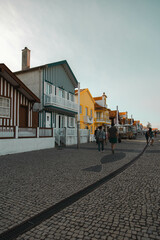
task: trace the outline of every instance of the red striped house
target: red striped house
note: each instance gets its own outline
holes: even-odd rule
[[[0,64],[0,126],[11,126],[28,127],[32,127],[33,125],[33,106],[35,102],[40,102],[39,98],[13,73],[5,64]]]

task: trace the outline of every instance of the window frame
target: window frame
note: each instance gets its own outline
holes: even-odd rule
[[[8,100],[9,106],[8,107],[4,106],[3,107],[3,102],[1,106],[0,104],[0,108],[4,109],[4,108],[9,110],[9,115],[5,116],[7,115],[0,115],[0,118],[5,118],[10,119],[11,117],[11,98],[3,96],[0,96],[0,99],[1,97],[4,101],[4,99],[7,100]]]
[[[48,95],[52,94],[52,84],[51,84],[47,82],[46,86],[47,84],[46,89],[46,94]],[[50,91],[51,89],[51,93]]]
[[[82,114],[82,105],[80,105],[80,114]]]
[[[88,107],[85,107],[85,116],[88,116]]]

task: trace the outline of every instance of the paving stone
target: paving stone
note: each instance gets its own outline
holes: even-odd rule
[[[159,204],[160,198],[159,189],[160,181],[159,177],[160,173],[159,153],[159,149],[160,142],[155,141],[155,146],[148,148],[144,154],[129,168],[116,177],[86,196],[42,223],[30,231],[17,238],[17,240],[28,239],[40,240],[46,236],[45,240],[72,239],[72,238],[79,239],[117,239],[129,240],[132,239],[159,239],[160,228],[159,223],[160,219],[159,214]],[[32,165],[25,165],[26,168],[32,170],[29,174],[32,179],[38,178],[38,182],[33,182],[33,187],[31,190],[27,189],[27,194],[31,193],[38,187],[35,194],[41,202],[35,201],[37,207],[32,201],[27,205],[25,214],[32,214],[43,209],[42,204],[47,202],[47,197],[50,204],[59,199],[73,192],[69,187],[73,186],[74,191],[98,179],[117,168],[123,163],[128,161],[136,155],[144,143],[141,139],[136,142],[132,141],[127,141],[121,145],[117,145],[117,149],[121,152],[125,149],[126,157],[122,160],[103,164],[102,172],[88,172],[82,169],[98,164],[99,159],[92,147],[92,152],[89,156],[89,151],[84,148],[77,161],[76,156],[77,150],[73,149],[66,149],[60,153],[57,152],[57,161],[51,163],[49,159],[43,160],[40,159],[40,163],[44,168],[37,169],[37,173],[32,169],[36,166],[37,161],[32,159]],[[3,177],[7,184],[11,175],[7,176],[7,170],[12,168],[11,173],[13,178],[13,164],[9,158],[7,163],[3,162],[4,167],[6,163],[8,169],[4,169]],[[24,167],[24,161],[19,159],[18,164],[14,169],[17,175],[22,166]],[[11,201],[15,201],[18,196],[18,191],[16,197],[12,199],[14,190],[12,191],[10,205],[8,201],[8,213],[11,208]],[[67,160],[70,164],[68,167],[65,157],[67,156],[63,156],[63,161],[59,158],[61,154],[67,155],[68,152]],[[24,193],[19,181],[14,186],[19,189]],[[38,170],[42,171],[41,177],[44,176],[44,181],[38,175]],[[54,198],[55,191],[53,189],[61,188]],[[47,235],[39,235],[40,229]],[[25,202],[22,198],[18,200],[23,205]],[[16,223],[20,220],[18,213],[16,217]],[[49,195],[51,188],[54,194]],[[28,184],[24,183],[24,191]],[[132,142],[135,148],[130,148]],[[18,209],[15,204],[15,214]],[[49,151],[49,154],[52,155],[54,151]],[[9,221],[9,214],[5,221]],[[24,178],[20,171],[20,177]],[[88,153],[87,158],[84,154]],[[23,198],[28,196],[24,194]],[[85,156],[85,161],[82,159]],[[64,177],[63,182],[61,177]],[[13,225],[13,218],[11,222]],[[71,159],[74,157],[74,161]],[[5,196],[5,191],[3,197]]]

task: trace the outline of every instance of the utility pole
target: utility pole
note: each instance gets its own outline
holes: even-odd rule
[[[133,116],[131,114],[131,125],[133,125]]]
[[[117,139],[117,144],[118,142],[118,137],[119,133],[118,122],[118,105],[116,108],[116,124],[118,132]]]
[[[118,128],[118,107],[117,105],[116,117],[116,125]]]
[[[77,124],[77,149],[81,148],[80,147],[80,84],[78,81],[78,109]]]

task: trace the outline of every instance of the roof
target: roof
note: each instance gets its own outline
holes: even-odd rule
[[[119,115],[126,115],[128,113],[126,112],[119,112]]]
[[[62,65],[64,69],[67,73],[73,84],[75,88],[78,87],[78,82],[69,65],[67,61],[65,60],[60,61],[56,62],[43,65],[31,68],[28,68],[28,69],[15,72],[15,74],[25,73],[30,71],[34,71],[39,69],[43,69],[48,67],[48,68],[50,67]]]
[[[84,88],[86,89],[80,89],[80,94],[87,92],[88,92],[89,95],[94,105],[95,103],[95,102],[88,88]],[[75,90],[75,95],[78,95],[78,90]]]
[[[1,63],[0,64],[0,76],[2,76],[4,78],[13,86],[20,92],[29,100],[35,102],[40,102],[40,100],[26,85],[11,71],[5,64]]]
[[[76,88],[75,93],[75,95],[78,95],[78,90]],[[80,93],[85,90],[86,89],[80,89]]]
[[[99,105],[99,104],[95,102],[95,110],[109,110],[105,107],[103,107]]]
[[[102,100],[102,96],[100,97],[94,97],[92,98],[96,101],[97,100]]]

